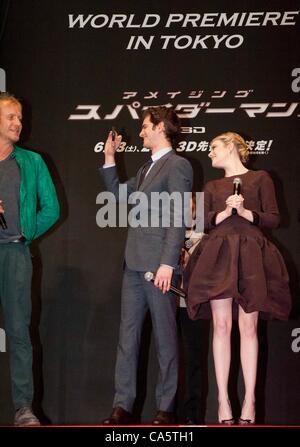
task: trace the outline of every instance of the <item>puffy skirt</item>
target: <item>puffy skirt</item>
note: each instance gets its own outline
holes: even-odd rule
[[[241,306],[244,311],[248,313],[256,311],[260,311],[260,317],[268,319],[288,319],[291,307],[291,300],[288,273],[282,256],[274,244],[267,239],[261,232],[253,231],[253,234],[240,234],[234,233],[225,235],[212,231],[209,235],[205,235],[191,256],[184,272],[183,279],[184,288],[187,293],[187,308],[189,316],[193,320],[201,318],[209,318],[210,314],[209,304],[210,300],[233,298],[233,302]]]

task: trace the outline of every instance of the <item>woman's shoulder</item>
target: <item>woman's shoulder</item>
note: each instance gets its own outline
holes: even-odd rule
[[[264,170],[249,170],[248,172],[258,177],[269,176],[268,172]]]
[[[215,185],[222,179],[218,179],[216,180],[210,180],[206,182],[204,186],[203,191],[211,191],[215,189]]]
[[[266,181],[272,180],[270,175],[267,171],[263,170],[252,170],[247,172],[251,173],[251,177],[256,179],[257,180],[268,180]]]

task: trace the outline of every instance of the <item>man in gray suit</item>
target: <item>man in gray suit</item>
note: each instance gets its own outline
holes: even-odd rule
[[[184,205],[179,206],[170,201],[170,209],[152,207],[151,200],[154,193],[180,194],[183,203],[183,195],[191,191],[193,174],[190,163],[176,154],[172,147],[172,143],[180,131],[179,119],[172,108],[162,107],[151,107],[145,111],[140,137],[143,138],[143,146],[150,149],[152,153],[151,160],[138,171],[137,175],[126,183],[128,195],[136,191],[143,192],[148,200],[147,216],[157,217],[160,222],[157,226],[129,226],[125,255],[125,263],[122,290],[121,321],[115,375],[115,394],[112,414],[102,422],[106,425],[132,424],[132,410],[136,395],[136,377],[142,327],[147,310],[150,310],[155,343],[159,365],[159,377],[156,389],[157,412],[152,423],[158,425],[174,423],[174,402],[177,389],[178,373],[177,333],[176,318],[176,297],[169,291],[172,280],[177,279],[179,258],[185,235],[184,214]],[[123,137],[110,133],[105,145],[105,164],[100,170],[107,188],[119,199],[119,183],[115,162],[115,153]],[[154,284],[145,281],[144,274],[148,271],[156,272]],[[168,210],[170,225],[163,226],[160,221]]]

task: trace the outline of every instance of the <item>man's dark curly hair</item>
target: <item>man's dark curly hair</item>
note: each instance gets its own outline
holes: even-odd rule
[[[167,138],[173,145],[180,134],[180,121],[173,107],[159,106],[155,107],[150,107],[145,110],[143,114],[143,118],[149,117],[154,126],[158,125],[160,122],[164,122],[165,128],[165,134]]]

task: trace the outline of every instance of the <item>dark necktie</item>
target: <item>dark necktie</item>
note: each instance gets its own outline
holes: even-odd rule
[[[147,173],[148,172],[151,165],[153,162],[151,157],[143,166],[142,169],[139,181],[138,188],[139,189],[145,178]]]

